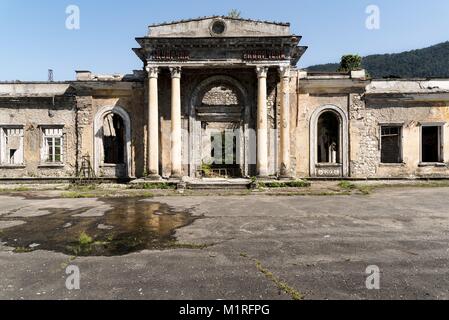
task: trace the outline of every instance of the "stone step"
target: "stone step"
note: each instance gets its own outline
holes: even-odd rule
[[[210,190],[214,189],[235,190],[246,190],[250,188],[251,182],[246,180],[236,181],[228,181],[225,180],[221,181],[203,181],[187,182],[187,189],[198,190]]]

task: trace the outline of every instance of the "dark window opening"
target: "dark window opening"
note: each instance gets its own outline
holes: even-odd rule
[[[10,149],[9,152],[9,162],[10,164],[14,164],[15,162],[15,157],[17,150],[15,149]]]
[[[441,140],[441,127],[437,126],[422,126],[422,163],[436,163],[441,161],[441,145],[442,147]]]
[[[402,131],[401,127],[395,127],[389,126],[391,127],[386,126],[381,128],[381,162],[387,164],[402,163]]]
[[[319,118],[318,125],[318,163],[340,164],[340,158],[340,120],[338,116],[333,112],[326,112]]]
[[[112,114],[105,117],[104,121],[103,132],[104,164],[125,164],[125,132],[124,123],[122,119],[119,115]]]

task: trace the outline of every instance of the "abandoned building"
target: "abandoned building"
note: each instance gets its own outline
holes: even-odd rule
[[[58,82],[0,82],[0,179],[62,179],[88,175],[96,178],[125,179],[164,179],[199,178],[208,176],[282,178],[449,178],[449,79],[369,79],[363,70],[347,73],[309,73],[295,67],[307,48],[299,44],[302,37],[292,34],[288,24],[214,16],[149,26],[148,35],[136,39],[139,46],[133,51],[143,61],[143,69],[128,75],[96,75],[88,71],[77,71],[76,81]]]

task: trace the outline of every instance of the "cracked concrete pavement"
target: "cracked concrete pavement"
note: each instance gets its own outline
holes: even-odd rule
[[[290,295],[283,292],[257,268],[255,260],[275,276],[308,299],[449,299],[449,188],[396,188],[379,190],[368,196],[279,196],[180,197],[159,197],[141,201],[165,203],[177,210],[191,209],[193,213],[205,217],[177,231],[176,236],[179,242],[197,244],[215,244],[205,249],[178,249],[163,251],[145,251],[117,257],[85,257],[72,259],[60,253],[37,251],[29,253],[13,253],[10,248],[0,245],[0,299],[268,299],[291,299]],[[68,210],[83,207],[105,212],[109,208],[103,201],[94,199],[34,199],[0,195],[0,220],[12,214],[7,222],[0,222],[0,230],[21,222],[21,217],[39,214],[45,224],[45,209],[57,206]],[[67,265],[77,265],[81,272],[81,291],[68,291],[65,286]],[[381,271],[381,290],[367,290],[365,269],[371,265],[378,265]]]

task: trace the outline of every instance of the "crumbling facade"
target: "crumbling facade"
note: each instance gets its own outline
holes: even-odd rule
[[[218,17],[209,17],[150,26],[147,36],[136,39],[140,47],[133,50],[143,62],[143,70],[129,75],[100,76],[87,71],[78,71],[76,81],[39,83],[0,83],[0,179],[67,179],[86,176],[97,178],[127,179],[144,178],[156,180],[163,179],[201,178],[207,176],[281,178],[449,178],[449,107],[449,79],[374,80],[367,78],[363,70],[349,73],[308,73],[295,67],[307,48],[299,45],[301,37],[291,34],[289,24]]]

